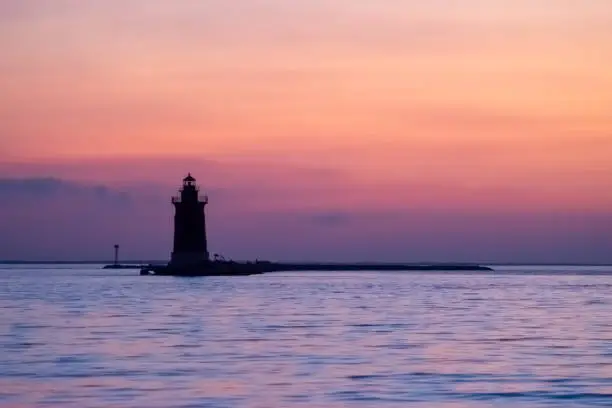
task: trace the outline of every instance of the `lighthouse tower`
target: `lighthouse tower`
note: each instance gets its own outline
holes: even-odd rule
[[[183,180],[183,184],[178,196],[172,197],[172,203],[175,207],[174,228],[174,244],[170,264],[173,266],[184,266],[205,263],[209,261],[209,255],[207,245],[205,214],[205,207],[208,202],[208,197],[199,197],[199,190],[195,179],[189,174]]]

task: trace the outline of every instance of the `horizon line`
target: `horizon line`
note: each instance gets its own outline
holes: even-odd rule
[[[547,262],[451,262],[396,262],[374,261],[354,261],[350,262],[336,261],[275,261],[273,262],[292,263],[317,264],[317,263],[336,264],[395,264],[418,265],[444,265],[448,264],[467,265],[515,266],[612,266],[612,263],[569,263]],[[114,264],[113,260],[14,260],[0,260],[0,265],[37,265],[68,264],[101,265]],[[128,260],[118,263],[121,265],[136,265],[159,264],[165,264],[169,260]],[[245,262],[240,260],[234,260],[237,262]],[[258,260],[262,262],[267,260]],[[227,261],[234,261],[229,259]]]

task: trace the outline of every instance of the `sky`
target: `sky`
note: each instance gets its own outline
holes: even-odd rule
[[[214,251],[236,259],[334,260],[612,263],[612,3],[608,0],[293,0],[252,0],[244,3],[219,0],[3,0],[0,11],[0,259],[110,259],[114,242],[121,244],[123,257],[165,260],[172,249],[172,208],[168,201],[189,171],[209,195],[209,239]]]

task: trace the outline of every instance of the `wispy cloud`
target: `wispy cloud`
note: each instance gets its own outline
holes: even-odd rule
[[[76,198],[98,200],[103,204],[129,204],[130,198],[128,193],[114,190],[104,185],[86,185],[59,179],[52,177],[42,177],[38,178],[0,178],[0,199],[4,199],[0,204],[8,204],[9,200],[17,200],[22,201],[33,200],[35,205],[45,205],[44,200],[60,199],[65,200],[66,207],[69,207],[71,201]]]

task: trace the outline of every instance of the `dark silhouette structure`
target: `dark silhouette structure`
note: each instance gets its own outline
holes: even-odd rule
[[[199,188],[194,177],[189,173],[185,178],[177,196],[172,197],[171,201],[175,208],[174,223],[174,242],[170,262],[164,266],[149,265],[141,269],[141,274],[145,275],[149,274],[164,275],[195,276],[248,275],[262,273],[268,271],[262,266],[270,263],[254,263],[248,262],[244,263],[228,261],[216,254],[214,260],[210,259],[207,242],[205,208],[208,203],[208,196],[200,196]]]
[[[329,263],[281,263],[265,261],[245,262],[228,261],[216,253],[212,261],[209,256],[206,228],[205,208],[208,203],[208,196],[200,196],[199,189],[193,176],[189,174],[183,180],[183,185],[179,191],[179,195],[172,198],[172,203],[175,207],[174,226],[174,243],[170,262],[166,265],[147,265],[140,270],[141,275],[206,276],[234,276],[258,274],[279,271],[354,271],[362,270],[379,271],[384,270],[393,271],[423,270],[438,271],[491,271],[492,269],[484,266],[468,264],[394,264],[372,263],[343,264]]]
[[[112,264],[106,265],[102,268],[105,269],[134,269],[138,267],[139,266],[131,265],[123,265],[119,263],[119,250],[120,246],[116,243],[114,246],[114,260]]]
[[[119,265],[118,256],[119,246],[120,245],[116,244],[114,246],[114,265],[117,266]]]
[[[206,263],[210,260],[207,245],[206,229],[205,208],[208,202],[207,196],[200,197],[198,187],[195,179],[189,174],[183,180],[183,184],[178,196],[172,197],[172,203],[175,207],[174,226],[174,244],[170,265],[179,266],[197,265],[202,263]]]

